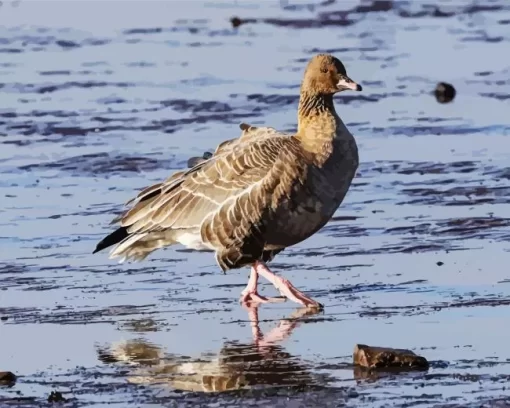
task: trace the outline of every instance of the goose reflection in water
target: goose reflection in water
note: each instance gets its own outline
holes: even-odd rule
[[[325,378],[310,372],[309,365],[286,352],[279,344],[288,338],[305,317],[317,314],[317,310],[306,308],[299,309],[286,319],[282,319],[279,324],[264,336],[259,328],[258,307],[247,307],[254,341],[248,344],[227,341],[216,356],[203,355],[198,360],[164,353],[159,347],[140,339],[127,341],[113,346],[106,350],[98,349],[99,359],[105,363],[125,362],[135,366],[133,372],[128,378],[129,383],[166,385],[179,390],[198,392],[219,392],[251,388],[278,387],[308,387],[324,383]]]

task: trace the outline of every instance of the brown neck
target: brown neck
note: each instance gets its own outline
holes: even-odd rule
[[[303,129],[311,122],[325,116],[336,116],[336,114],[333,102],[333,96],[330,94],[326,94],[314,93],[303,90],[301,93],[298,110],[298,132]]]
[[[296,136],[301,142],[305,149],[316,154],[330,149],[328,148],[336,137],[338,125],[340,121],[333,104],[333,96],[329,95],[307,92],[304,90],[301,94],[298,111],[298,131]]]

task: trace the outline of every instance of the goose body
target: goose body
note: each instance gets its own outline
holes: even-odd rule
[[[308,306],[319,306],[287,282],[273,274],[264,263],[272,259],[277,253],[310,237],[327,223],[344,199],[358,166],[358,149],[354,138],[334,109],[333,94],[344,89],[362,89],[348,78],[341,62],[332,56],[322,54],[313,58],[308,65],[302,85],[298,116],[298,131],[294,134],[282,133],[273,128],[241,125],[242,134],[239,138],[226,141],[219,145],[213,154],[191,162],[192,168],[174,174],[163,182],[146,188],[132,202],[132,207],[116,220],[121,227],[100,242],[95,252],[112,245],[111,258],[141,260],[156,249],[178,243],[192,249],[214,251],[218,265],[224,271],[252,264],[252,274],[265,276],[288,298]],[[255,288],[248,286],[243,300],[268,301],[256,293],[256,278]]]

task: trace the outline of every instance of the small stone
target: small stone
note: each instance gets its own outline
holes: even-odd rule
[[[62,395],[62,393],[58,391],[52,391],[48,397],[47,401],[52,403],[57,402],[63,402],[67,401]]]
[[[417,355],[410,350],[404,349],[398,349],[383,347],[375,347],[359,344],[355,346],[353,354],[353,361],[355,365],[368,368],[389,368],[412,369],[429,369],[429,362],[423,357]]]
[[[452,84],[441,82],[439,83],[438,83],[435,90],[435,94],[436,100],[440,103],[448,103],[452,101],[455,97],[456,95],[456,91]]]
[[[7,316],[1,316],[0,319],[2,321],[7,321],[9,317]]]
[[[0,371],[0,385],[7,385],[15,383],[16,379],[16,375],[9,371]]]
[[[237,28],[242,25],[250,23],[256,23],[257,21],[257,19],[250,18],[242,19],[236,16],[235,16],[230,19],[231,25],[232,23],[233,28]]]
[[[437,264],[437,266],[441,266],[445,264],[441,261],[439,261],[435,264]]]
[[[243,21],[238,17],[233,17],[230,19],[231,25],[232,23],[233,28],[236,28],[243,24]]]

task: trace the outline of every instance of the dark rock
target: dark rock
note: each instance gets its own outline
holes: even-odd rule
[[[436,100],[440,103],[449,103],[455,98],[456,92],[455,88],[451,84],[443,82],[439,82],[441,83],[438,83],[435,90],[435,94]]]
[[[14,384],[16,380],[16,375],[9,371],[0,371],[0,385],[9,385]]]
[[[243,21],[238,17],[233,17],[230,19],[231,25],[232,23],[233,28],[236,28],[243,24]]]
[[[443,263],[445,262],[439,261],[435,264],[437,264],[437,266],[441,266],[445,264]]]
[[[242,19],[238,17],[235,16],[230,19],[231,25],[232,23],[233,28],[237,28],[242,25],[245,24],[250,23],[254,23],[258,21],[255,19]]]
[[[382,347],[374,347],[361,344],[355,345],[353,356],[353,361],[355,365],[368,368],[385,369],[428,369],[429,365],[428,361],[424,357],[416,355],[416,354],[410,350],[404,349],[398,349]]]
[[[68,401],[63,397],[61,392],[57,391],[52,391],[48,397],[47,401],[51,403],[64,402]]]

